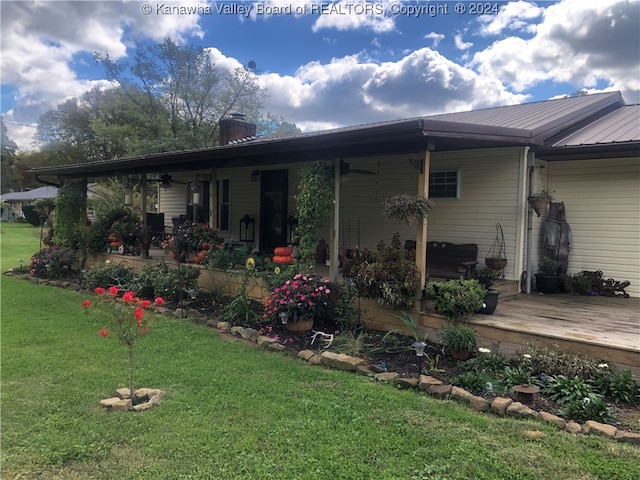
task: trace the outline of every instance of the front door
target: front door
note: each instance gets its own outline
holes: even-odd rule
[[[260,250],[266,253],[272,253],[274,248],[278,246],[286,246],[288,242],[287,233],[288,189],[288,170],[276,170],[266,171],[264,170],[260,172],[261,189],[260,234]]]

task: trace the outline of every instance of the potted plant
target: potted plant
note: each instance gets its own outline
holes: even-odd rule
[[[529,197],[529,201],[533,209],[536,213],[539,218],[542,215],[546,215],[549,209],[549,207],[552,201],[552,197],[547,189],[540,189],[533,193]]]
[[[444,282],[439,281],[431,282],[426,286],[425,291],[427,298],[433,300],[435,310],[444,315],[450,320],[461,320],[471,315],[479,310],[483,307],[486,290],[476,279],[469,280],[452,280]]]
[[[492,314],[494,313],[498,303],[500,291],[496,289],[491,288],[498,275],[497,272],[489,268],[483,268],[475,271],[474,276],[475,279],[486,291],[483,301],[483,307],[477,312],[485,314]]]
[[[477,338],[475,330],[462,324],[456,324],[450,322],[440,328],[439,337],[440,341],[450,352],[453,357],[459,360],[464,360],[468,359],[472,351],[476,348],[477,342]]]
[[[552,259],[546,256],[539,262],[539,273],[535,274],[536,284],[536,289],[539,293],[548,294],[553,294],[559,292],[562,281],[561,277],[557,275],[557,269],[556,262]]]
[[[298,273],[279,286],[275,287],[265,303],[263,318],[270,320],[277,324],[283,324],[286,316],[286,328],[292,331],[306,331],[311,330],[316,312],[320,306],[327,306],[331,291],[329,281],[321,279],[319,275]]]
[[[433,202],[421,195],[417,195],[399,194],[386,199],[383,204],[382,212],[386,219],[398,223],[404,222],[410,227],[416,224],[427,217],[428,213],[433,207]]]

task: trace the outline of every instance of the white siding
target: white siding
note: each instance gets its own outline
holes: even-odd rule
[[[550,184],[555,201],[565,202],[567,223],[571,226],[573,243],[569,259],[569,273],[576,273],[582,270],[602,270],[605,278],[613,278],[617,280],[628,280],[632,283],[627,292],[635,296],[640,295],[640,157],[620,159],[604,159],[580,161],[556,162],[548,164],[550,176]]]

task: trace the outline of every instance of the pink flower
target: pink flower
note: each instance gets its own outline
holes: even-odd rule
[[[107,336],[108,338],[109,333],[107,329],[103,327],[103,328],[100,329],[99,334],[101,336],[106,338]]]

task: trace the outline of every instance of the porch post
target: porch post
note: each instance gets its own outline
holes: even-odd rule
[[[419,290],[416,294],[418,298],[421,298],[421,292],[425,285],[427,279],[426,260],[427,230],[427,224],[428,220],[425,218],[417,225],[416,240],[416,265],[420,273],[420,281]],[[428,199],[429,193],[429,186],[430,150],[426,149],[424,155],[422,172],[418,175],[418,194]]]
[[[141,176],[141,203],[142,219],[143,229],[146,233],[148,228],[147,209],[147,176],[144,172]],[[145,259],[149,257],[149,253],[148,248],[141,248],[141,258]]]
[[[338,282],[339,270],[339,235],[340,188],[341,179],[340,176],[340,160],[333,160],[334,180],[334,209],[333,222],[331,230],[330,264],[330,269],[329,274],[331,282],[336,283]]]

